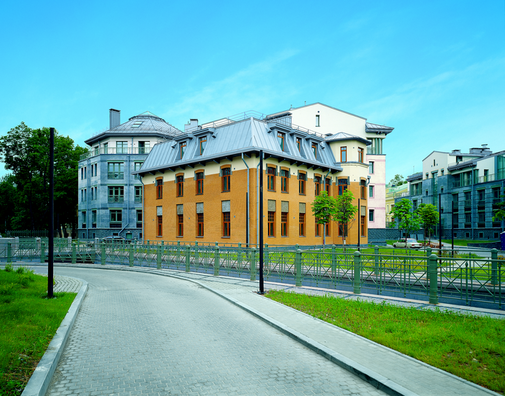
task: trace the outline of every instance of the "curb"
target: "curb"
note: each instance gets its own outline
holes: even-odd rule
[[[51,341],[45,353],[36,368],[22,394],[22,396],[44,396],[50,384],[56,368],[66,344],[70,333],[87,291],[88,287],[88,283],[81,279],[82,285],[69,310],[62,322],[55,335]]]

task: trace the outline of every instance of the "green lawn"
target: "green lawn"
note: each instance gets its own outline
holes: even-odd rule
[[[271,291],[265,296],[320,319],[345,329],[458,376],[503,394],[505,390],[505,321],[490,318],[400,307],[387,304],[377,304],[368,302],[347,300],[331,296],[321,297],[303,295],[278,291]]]
[[[0,396],[20,395],[62,321],[74,299],[76,293],[56,293],[53,299],[47,299],[47,278],[36,275],[22,266],[14,271],[9,264],[4,271],[0,269]]]

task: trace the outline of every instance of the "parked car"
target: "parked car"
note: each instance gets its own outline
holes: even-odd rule
[[[403,238],[396,241],[398,242],[393,243],[393,247],[398,248],[406,248],[404,247],[411,248],[421,248],[422,244],[417,241],[416,239],[412,238]]]
[[[131,241],[127,241],[124,237],[118,236],[107,236],[109,237],[104,237],[102,240],[103,243],[118,243],[123,242],[128,243]]]

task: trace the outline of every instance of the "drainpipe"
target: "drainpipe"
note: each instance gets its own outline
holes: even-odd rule
[[[143,182],[143,177],[139,175],[140,180],[142,184],[142,220],[142,243],[145,238],[145,228],[144,230],[145,224],[145,202],[144,198],[145,194],[145,186]]]
[[[246,220],[247,238],[246,242],[247,246],[249,246],[250,238],[250,230],[249,201],[249,187],[250,189],[249,172],[250,170],[244,158],[243,152],[241,156],[243,161],[247,168],[247,186],[246,205],[247,205],[246,210]]]
[[[260,177],[259,172],[260,163],[258,161],[257,170],[257,181],[256,185],[257,199],[257,238],[256,240],[258,245],[259,243],[259,175]]]

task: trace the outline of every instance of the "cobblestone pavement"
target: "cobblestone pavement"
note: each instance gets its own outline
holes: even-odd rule
[[[89,282],[89,289],[47,394],[52,395],[283,395],[309,395],[320,394],[343,395],[377,395],[382,393],[369,384],[277,331],[263,322],[198,285],[181,280],[142,273],[70,268],[58,268],[58,273],[83,279]]]
[[[54,279],[55,283],[53,290],[53,292],[67,292],[78,293],[82,285],[81,281],[77,279],[65,276],[55,275],[53,279]]]

